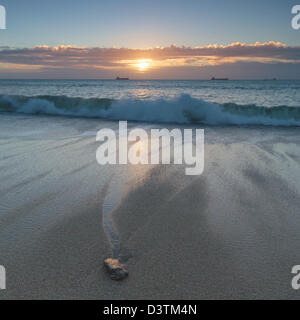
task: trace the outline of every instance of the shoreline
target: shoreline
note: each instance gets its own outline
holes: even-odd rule
[[[299,169],[300,147],[297,128],[205,127],[205,168],[202,176],[186,177],[182,166],[98,166],[95,155],[98,144],[95,140],[96,133],[101,127],[117,128],[118,123],[112,121],[21,115],[6,115],[0,118],[0,146],[2,150],[0,160],[0,178],[3,183],[0,190],[0,264],[5,266],[8,274],[7,290],[0,292],[0,299],[220,299],[297,299],[297,292],[291,289],[291,268],[300,261],[299,215],[300,175]],[[112,218],[120,240],[120,256],[129,271],[129,277],[121,282],[111,281],[103,266],[103,260],[113,254],[102,223],[105,209]],[[149,130],[151,124],[138,124]],[[135,127],[137,123],[130,123],[130,127]]]

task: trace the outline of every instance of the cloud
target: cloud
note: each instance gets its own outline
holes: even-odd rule
[[[149,59],[151,61],[149,70],[160,70],[164,68],[170,68],[219,66],[238,63],[285,64],[296,64],[300,63],[300,46],[288,46],[279,42],[269,41],[271,42],[248,44],[239,42],[226,45],[212,45],[197,47],[189,47],[172,45],[168,47],[161,47],[145,49],[117,48],[100,48],[102,47],[91,48],[68,46],[48,47],[50,46],[37,46],[33,48],[18,48],[0,47],[0,73],[9,69],[13,72],[16,70],[30,70],[30,72],[36,72],[52,70],[56,72],[60,70],[71,70],[84,71],[93,70],[93,75],[95,70],[104,71],[110,70],[116,72],[122,70],[133,73],[140,73],[135,66],[137,60]]]

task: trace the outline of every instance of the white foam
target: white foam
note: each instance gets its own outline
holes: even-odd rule
[[[285,126],[300,126],[300,108],[284,106],[278,107],[258,107],[254,105],[242,106],[234,104],[228,104],[222,105],[205,101],[201,99],[194,98],[188,95],[182,95],[177,98],[171,99],[142,100],[126,99],[121,100],[97,99],[71,98],[63,96],[26,97],[18,96],[0,96],[0,111],[7,111],[20,113],[33,114],[67,115],[71,116],[100,118],[112,120],[129,120],[156,123],[177,123],[181,124],[192,123],[198,123],[210,125],[262,125]]]

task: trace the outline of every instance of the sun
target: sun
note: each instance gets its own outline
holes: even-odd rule
[[[145,60],[140,60],[136,63],[136,67],[137,67],[139,71],[146,71],[151,65],[151,60],[149,59]]]

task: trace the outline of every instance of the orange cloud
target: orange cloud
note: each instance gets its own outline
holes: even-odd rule
[[[138,69],[143,69],[138,61],[150,61],[145,70],[165,68],[166,67],[193,67],[216,66],[224,64],[232,64],[240,62],[257,62],[265,64],[276,63],[300,63],[300,46],[291,47],[279,42],[272,41],[264,43],[257,42],[253,44],[249,44],[237,42],[226,45],[218,45],[214,44],[205,46],[195,47],[189,47],[172,45],[168,47],[160,47],[145,49],[113,48],[90,48],[70,46],[59,46],[55,47],[45,46],[37,46],[33,48],[0,48],[0,71],[9,67],[12,69],[25,69],[38,70],[61,69],[84,70],[92,69],[113,70],[132,70],[138,72]]]

